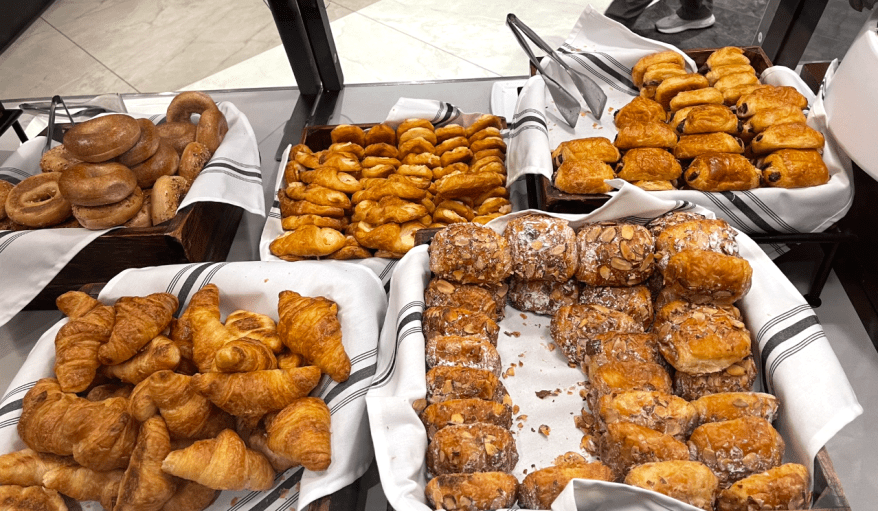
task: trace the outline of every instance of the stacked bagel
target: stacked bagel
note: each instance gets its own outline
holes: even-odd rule
[[[13,187],[7,184],[0,185],[0,197],[8,189],[0,214],[0,221],[6,220],[5,228],[19,229],[68,226],[102,229],[123,225],[130,227],[146,227],[159,224],[173,217],[180,202],[194,180],[219,145],[228,130],[228,123],[209,95],[199,92],[185,92],[175,97],[168,108],[167,122],[157,126],[148,119],[136,119],[124,114],[110,114],[76,124],[65,133],[63,144],[46,152],[39,163],[44,173],[27,178]],[[200,114],[198,123],[191,123],[191,114]]]
[[[399,258],[414,246],[414,232],[427,227],[443,227],[452,223],[474,221],[484,223],[512,210],[506,189],[505,144],[500,133],[502,119],[492,115],[483,115],[467,127],[453,124],[437,128],[427,119],[406,119],[396,129],[387,124],[377,124],[366,131],[355,125],[338,125],[330,132],[331,144],[326,150],[316,151],[304,144],[293,146],[284,175],[284,186],[278,193],[284,233],[270,244],[270,252],[283,259],[293,261],[308,258],[354,259],[374,256]]]

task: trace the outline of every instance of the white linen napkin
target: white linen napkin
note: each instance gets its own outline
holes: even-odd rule
[[[754,270],[752,289],[738,304],[756,346],[762,388],[779,396],[782,411],[776,425],[787,443],[786,459],[811,467],[818,450],[842,427],[863,412],[815,314],[798,291],[768,257],[745,233],[736,237],[741,255],[749,261]],[[411,404],[425,396],[424,338],[421,323],[426,285],[430,277],[428,248],[418,246],[403,258],[393,276],[387,314],[379,343],[378,373],[366,398],[379,472],[388,502],[397,510],[427,510],[424,489],[426,482],[425,450],[427,443],[425,430]],[[585,404],[577,393],[585,376],[577,369],[569,369],[558,349],[552,350],[548,316],[520,312],[508,305],[505,319],[499,323],[501,333],[498,346],[504,368],[519,362],[514,376],[502,379],[515,404],[520,406],[520,414],[530,416],[524,422],[514,418],[513,430],[520,457],[513,474],[521,480],[525,472],[550,465],[554,457],[568,451],[579,452],[580,433],[574,429],[573,418]],[[588,215],[550,215],[569,220],[574,230],[588,222],[621,218],[640,225],[671,210],[689,210],[713,216],[708,210],[685,201],[661,199],[627,183],[604,206]],[[487,226],[502,233],[509,220],[530,211],[521,211],[496,219]],[[536,390],[559,391],[552,398],[534,399]],[[537,433],[541,423],[551,427],[548,438]],[[666,509],[691,510],[679,503]],[[574,510],[575,502],[564,510]]]
[[[82,228],[48,229],[21,231],[0,231],[0,267],[6,292],[0,294],[0,325],[4,324],[21,310],[89,243],[109,230],[94,231]],[[229,130],[217,151],[196,179],[181,204],[180,209],[197,202],[220,202],[233,205],[263,217],[265,210],[259,151],[255,135],[245,114],[228,102],[222,102],[217,105],[227,118]],[[25,143],[0,166],[0,179],[16,184],[27,177],[40,173],[39,161],[46,137],[38,137]],[[146,117],[158,123],[164,119],[164,115],[147,115],[132,113],[133,117]]]
[[[570,128],[560,116],[539,75],[530,78],[522,91],[510,132],[508,160],[508,178],[510,183],[526,174],[540,174],[551,180],[553,171],[550,153],[562,141],[578,138],[601,136],[613,140],[617,132],[611,115],[639,93],[630,80],[630,70],[639,58],[651,53],[668,49],[681,51],[666,44],[640,37],[588,6],[582,13],[569,37],[559,51],[569,65],[593,78],[607,94],[607,107],[600,121],[582,114],[575,129]],[[825,124],[817,123],[812,112],[808,124],[826,134],[827,140],[823,155],[831,176],[828,183],[815,187],[795,189],[759,188],[753,190],[734,192],[703,192],[692,190],[679,190],[651,192],[664,199],[679,199],[697,203],[713,211],[736,228],[747,233],[771,233],[822,232],[842,218],[851,206],[853,197],[852,170],[849,162],[829,139]],[[806,92],[808,88],[794,72],[782,72],[769,68],[762,75],[766,82],[776,85],[790,85]],[[569,78],[553,60],[543,59],[544,67],[569,90],[576,91]],[[687,59],[690,72],[695,70],[693,61]],[[823,102],[818,98],[811,106]]]
[[[265,492],[223,492],[208,510],[278,510],[292,508],[304,509],[309,503],[351,484],[365,472],[374,458],[365,411],[365,395],[375,375],[377,356],[377,340],[386,310],[386,294],[374,274],[357,265],[340,262],[331,266],[305,261],[295,267],[271,262],[247,262],[243,263],[199,263],[127,270],[116,277],[102,290],[99,299],[109,305],[122,296],[141,296],[154,292],[171,292],[180,299],[179,314],[197,290],[210,282],[219,286],[222,319],[237,308],[266,314],[277,320],[278,292],[289,289],[306,296],[325,296],[338,304],[344,346],[352,365],[350,378],[345,383],[336,383],[325,374],[311,395],[325,399],[332,415],[332,463],[325,472],[313,472],[297,466],[276,477],[274,488]],[[10,385],[0,404],[0,454],[25,448],[16,430],[24,395],[39,379],[53,375],[55,334],[68,320],[62,319],[40,338]]]

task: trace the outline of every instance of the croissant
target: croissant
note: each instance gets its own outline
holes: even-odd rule
[[[336,207],[344,209],[350,209],[351,205],[350,198],[344,193],[315,183],[306,185],[305,183],[299,182],[289,184],[285,192],[290,199],[297,200],[305,200],[317,205]]]
[[[320,370],[313,365],[289,370],[274,369],[241,373],[203,373],[192,376],[191,385],[196,391],[203,395],[220,408],[233,415],[241,417],[259,417],[269,412],[282,409],[294,400],[305,396],[318,384],[321,374]]]
[[[210,488],[224,490],[243,490],[260,491],[269,489],[273,484],[275,473],[267,459],[261,454],[247,448],[243,441],[234,431],[228,429],[223,431],[214,439],[197,441],[185,449],[171,452],[165,457],[162,468],[166,473],[196,482]]]
[[[110,510],[114,507],[124,471],[120,469],[100,472],[74,465],[75,466],[61,466],[48,471],[43,476],[41,482],[37,483],[49,489],[55,490],[69,497],[79,501],[99,501],[105,509]]]
[[[112,398],[97,402],[92,402],[69,393],[63,393],[56,379],[46,378],[38,381],[24,397],[21,417],[18,424],[18,433],[23,442],[33,450],[66,456],[70,455],[83,466],[100,471],[126,467],[137,437],[138,423],[128,412],[127,400],[123,398]]]
[[[267,435],[264,429],[260,429],[251,432],[248,437],[248,444],[250,448],[264,455],[269,461],[274,469],[278,472],[283,472],[290,468],[295,467],[301,464],[291,460],[282,455],[275,452],[269,448]]]
[[[277,327],[275,321],[270,317],[266,315],[248,311],[239,310],[232,313],[226,318],[225,325],[226,328],[234,338],[248,337],[259,341],[268,347],[275,353],[280,352],[285,348],[277,332]]]
[[[301,354],[288,352],[285,352],[277,355],[276,359],[278,364],[278,368],[285,370],[305,366],[304,358]]]
[[[109,398],[117,397],[128,398],[132,391],[134,386],[130,384],[124,384],[120,382],[115,383],[110,383],[94,387],[89,391],[85,397],[89,401],[102,401]]]
[[[156,371],[168,369],[172,370],[176,368],[181,359],[180,350],[172,340],[160,334],[147,344],[142,351],[130,359],[120,364],[104,367],[103,370],[106,375],[117,378],[123,381],[135,384],[139,383]]]
[[[193,331],[193,360],[201,372],[215,371],[214,362],[215,354],[222,346],[235,338],[225,327],[220,320],[219,301],[219,290],[215,284],[207,284],[192,296],[187,310]]]
[[[0,509],[7,511],[67,511],[68,509],[63,499],[56,491],[47,489],[40,486],[29,486],[7,485],[5,486],[0,486]]]
[[[317,471],[327,470],[331,462],[331,446],[330,435],[331,417],[330,410],[322,399],[314,397],[305,397],[295,401],[280,411],[277,415],[266,427],[268,446],[272,451],[302,465],[308,470]]]
[[[72,466],[76,464],[71,458],[37,452],[31,449],[25,449],[0,456],[0,485],[38,486],[42,484],[44,474],[55,468]]]
[[[185,480],[178,483],[178,491],[161,507],[162,511],[201,511],[209,506],[216,498],[219,494],[219,491],[192,481]]]
[[[161,414],[171,435],[176,438],[200,439],[213,437],[222,430],[233,426],[234,422],[233,418],[213,405],[208,399],[196,392],[190,385],[192,377],[164,370],[154,373],[136,386],[129,399],[129,411],[137,420],[144,421],[157,413]]]
[[[330,228],[322,228],[315,225],[304,225],[292,231],[285,232],[271,243],[269,247],[272,254],[279,256],[294,256],[305,257],[326,256],[342,248],[345,243],[345,236],[337,230]]]
[[[128,467],[125,471],[121,482],[117,502],[114,511],[157,511],[176,493],[176,483],[173,477],[162,470],[165,457],[172,451],[168,430],[162,418],[155,416],[143,423]]]
[[[115,320],[115,313],[112,307],[102,305],[99,301],[80,291],[70,291],[56,298],[57,307],[70,318],[69,322],[60,328],[55,339],[55,347],[56,357],[54,370],[62,389],[68,392],[79,392],[85,390],[92,382],[99,366],[98,353],[99,347],[109,339]]]
[[[326,373],[335,381],[342,382],[349,378],[351,367],[350,361],[342,343],[341,325],[337,316],[338,308],[336,303],[323,297],[304,297],[293,291],[282,291],[279,296],[278,310],[280,319],[278,327],[278,332],[283,342],[292,352],[302,354],[308,362],[312,363]]]
[[[193,358],[193,335],[191,323],[189,320],[189,310],[188,308],[177,318],[173,319],[170,325],[170,331],[168,336],[177,346],[180,352],[182,358],[190,360]]]
[[[140,349],[164,330],[169,324],[179,304],[177,297],[168,293],[156,293],[143,297],[126,297],[118,300],[114,306],[116,313],[116,322],[108,342],[98,348],[98,357],[102,364],[109,365],[117,364],[129,359]]]
[[[215,364],[217,371],[227,373],[256,371],[277,368],[277,361],[273,353],[267,346],[256,340],[245,337],[230,342],[217,351],[215,359]]]
[[[310,184],[318,184],[328,188],[342,192],[351,194],[362,189],[362,187],[356,178],[349,174],[340,171],[334,167],[321,167],[311,171],[300,172],[299,177],[302,182]]]

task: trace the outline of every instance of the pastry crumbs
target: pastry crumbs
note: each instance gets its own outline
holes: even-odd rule
[[[549,436],[550,432],[550,427],[544,424],[539,426],[539,432],[543,435],[547,437]]]
[[[514,414],[518,414],[519,410],[520,412],[520,407],[518,405],[514,405],[512,411]]]

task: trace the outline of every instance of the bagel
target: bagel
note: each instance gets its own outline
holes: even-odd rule
[[[191,114],[202,114],[207,110],[219,110],[211,97],[205,93],[196,91],[188,91],[179,94],[173,98],[167,109],[167,118],[168,122],[191,122]]]
[[[141,207],[133,217],[123,224],[126,227],[152,227],[151,214],[151,189],[142,190],[143,195],[143,199]]]
[[[0,180],[0,220],[7,218],[5,203],[10,191],[14,188],[14,185],[8,181]]]
[[[365,132],[358,126],[344,124],[336,126],[330,133],[332,144],[339,143],[351,142],[360,146],[365,146]]]
[[[81,161],[68,152],[63,144],[50,149],[44,153],[40,160],[40,167],[43,172],[62,172],[72,165]]]
[[[161,138],[156,129],[155,124],[150,120],[145,118],[141,118],[136,120],[140,127],[140,136],[136,144],[131,148],[117,157],[117,161],[123,165],[130,167],[143,162],[155,154],[158,149]]]
[[[161,176],[156,181],[151,194],[151,219],[153,225],[157,225],[174,217],[183,198],[188,191],[189,187],[188,181],[180,176]]]
[[[225,116],[218,109],[214,109],[203,112],[197,126],[195,140],[205,145],[210,150],[211,156],[215,153],[229,129]]]
[[[179,165],[179,158],[176,152],[170,144],[163,139],[157,152],[153,156],[142,163],[131,168],[136,177],[138,186],[142,188],[151,188],[158,178],[165,175],[172,175],[176,173]]]
[[[141,188],[135,188],[133,192],[127,197],[118,202],[99,206],[73,206],[73,214],[83,227],[92,230],[96,230],[105,229],[125,224],[129,220],[137,215],[142,206],[143,200],[143,194]]]
[[[65,199],[73,205],[82,206],[99,206],[118,202],[132,194],[137,184],[137,179],[132,171],[127,167],[119,163],[110,162],[102,163],[81,163],[74,165],[61,174],[58,183],[61,192]]]
[[[67,219],[71,212],[71,205],[62,195],[58,184],[61,174],[56,172],[38,174],[27,178],[19,183],[9,191],[5,203],[6,215],[15,223],[34,228],[47,227],[55,225]]]
[[[76,158],[83,161],[94,163],[106,161],[121,155],[133,147],[139,141],[141,128],[136,119],[124,114],[112,114],[98,117],[76,124],[65,133],[63,143],[67,150]]]
[[[365,135],[365,144],[368,145],[380,143],[386,143],[392,145],[396,145],[396,131],[390,126],[386,124],[377,124],[368,130]]]
[[[199,142],[192,142],[186,146],[180,159],[178,175],[186,179],[190,185],[202,170],[211,157],[211,153],[205,145]]]
[[[167,122],[156,125],[156,130],[160,137],[170,143],[179,156],[188,144],[195,141],[197,128],[195,125],[189,122]]]

